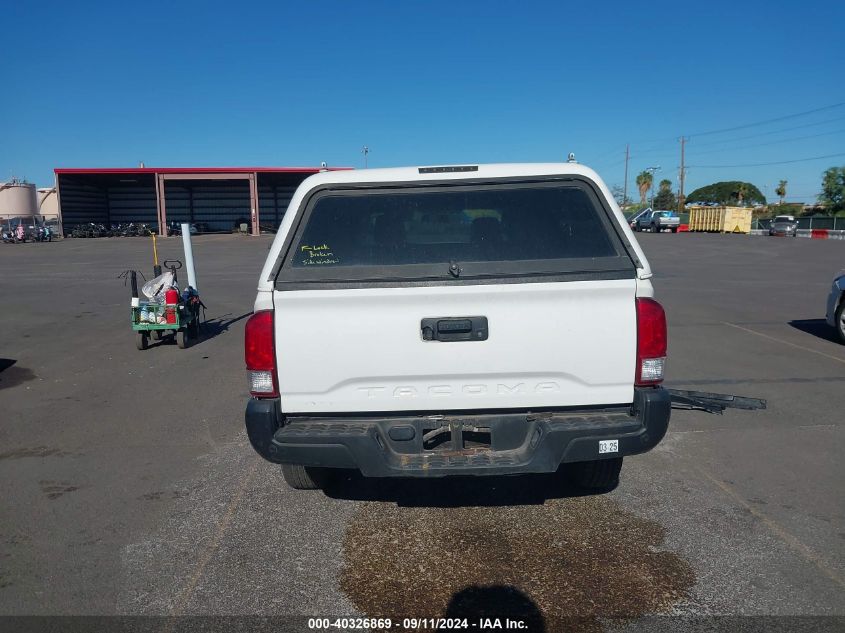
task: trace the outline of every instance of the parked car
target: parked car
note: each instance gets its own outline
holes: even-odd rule
[[[797,233],[798,223],[794,217],[789,215],[781,215],[775,217],[770,224],[769,233],[770,236],[789,236],[796,237]]]
[[[826,320],[828,324],[835,329],[841,342],[845,344],[845,271],[841,271],[834,279],[827,301]]]
[[[671,211],[663,210],[655,210],[641,215],[637,220],[634,227],[636,231],[657,232],[661,232],[665,230],[669,230],[673,233],[677,232],[680,225],[680,218]]]
[[[564,471],[580,486],[604,491],[616,484],[624,457],[652,450],[666,434],[671,410],[670,394],[662,388],[667,336],[665,313],[653,296],[650,264],[606,185],[593,170],[575,163],[396,168],[321,172],[303,181],[296,191],[259,276],[254,312],[245,326],[245,357],[251,393],[244,420],[253,449],[270,462],[281,464],[284,478],[293,488],[320,488],[337,469],[358,469],[365,477],[408,477],[479,476]]]

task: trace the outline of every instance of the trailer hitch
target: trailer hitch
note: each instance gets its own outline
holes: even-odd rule
[[[716,393],[671,389],[667,389],[671,397],[672,408],[688,410],[698,410],[721,415],[726,408],[732,408],[748,410],[758,410],[767,408],[766,400],[762,399]]]

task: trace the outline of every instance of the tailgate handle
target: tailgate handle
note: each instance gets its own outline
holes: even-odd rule
[[[457,341],[483,341],[488,339],[488,322],[486,317],[480,316],[472,317],[448,317],[424,318],[421,322],[421,332],[423,341],[459,342]]]
[[[471,332],[473,328],[472,321],[468,319],[446,319],[438,321],[437,325],[439,333],[467,333]]]

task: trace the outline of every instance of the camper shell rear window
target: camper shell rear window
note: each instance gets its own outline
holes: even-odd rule
[[[277,285],[336,282],[433,281],[515,278],[526,276],[598,275],[604,278],[631,278],[636,272],[630,249],[596,190],[580,179],[554,181],[424,185],[417,184],[317,189],[304,203],[283,249],[283,260],[278,268]]]

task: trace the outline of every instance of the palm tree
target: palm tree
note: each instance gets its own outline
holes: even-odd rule
[[[787,187],[787,180],[780,180],[778,185],[775,190],[776,195],[779,196],[780,200],[779,204],[783,204],[784,199],[786,195]]]
[[[641,198],[641,203],[644,207],[646,204],[648,191],[650,190],[653,182],[653,175],[650,171],[646,170],[640,173],[636,178],[636,182]]]
[[[743,200],[748,190],[746,183],[741,183],[738,187],[736,194],[737,194],[737,204],[742,207]]]
[[[659,192],[662,193],[666,192],[666,193],[670,192],[672,183],[669,179],[664,179],[659,182]]]

